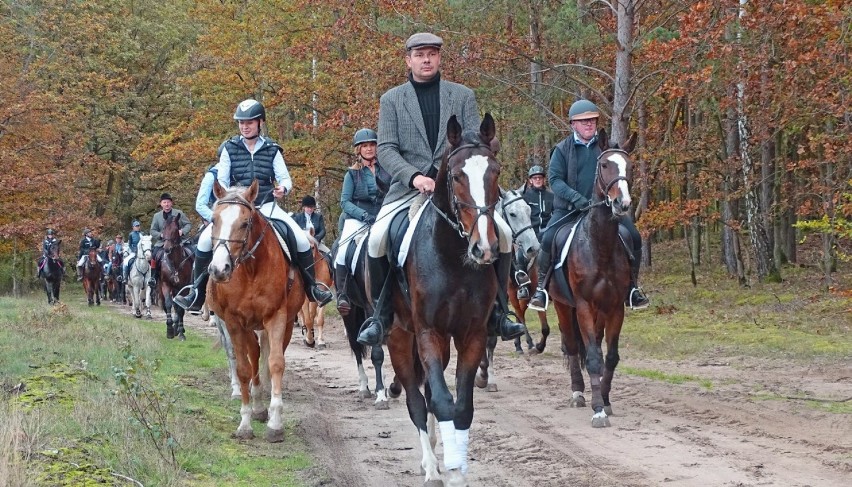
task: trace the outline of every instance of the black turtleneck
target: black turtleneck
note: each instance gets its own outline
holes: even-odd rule
[[[428,141],[433,154],[437,146],[440,118],[440,72],[435,77],[428,81],[424,82],[416,82],[409,73],[409,79],[416,93],[421,111]]]

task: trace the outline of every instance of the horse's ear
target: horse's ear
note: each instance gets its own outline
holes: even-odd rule
[[[462,128],[457,120],[456,115],[452,115],[449,119],[447,125],[447,138],[449,142],[451,147],[458,147],[461,142],[461,134]]]
[[[631,135],[627,141],[622,144],[622,148],[627,154],[632,153],[635,147],[637,139],[637,132],[634,131]]]
[[[258,180],[254,179],[251,184],[247,191],[244,195],[244,197],[247,201],[252,202],[256,199],[258,191]]]
[[[224,197],[226,193],[226,190],[222,187],[218,181],[218,179],[214,179],[214,185],[213,189],[215,197],[218,199],[220,199]]]
[[[604,128],[600,128],[597,135],[597,140],[599,148],[603,152],[609,149],[610,145],[607,133]]]
[[[496,132],[495,122],[493,118],[490,113],[486,113],[480,126],[480,137],[482,141],[486,144],[490,145],[495,136]],[[499,141],[498,143],[498,151],[499,149]]]

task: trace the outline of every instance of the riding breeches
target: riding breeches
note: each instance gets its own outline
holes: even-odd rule
[[[386,204],[381,208],[371,229],[369,238],[368,253],[369,256],[375,258],[383,257],[387,255],[388,238],[388,233],[390,225],[395,215],[402,211],[407,211],[412,205],[414,198],[408,197]],[[498,236],[500,253],[506,253],[511,252],[512,246],[512,230],[498,213],[494,211],[493,218]],[[430,204],[428,201],[423,204]]]
[[[358,236],[361,233],[367,232],[367,224],[359,220],[351,218],[347,218],[344,222],[343,229],[341,233],[335,260],[335,264],[340,265],[345,265],[345,259],[348,248]]]
[[[81,256],[77,263],[77,267],[81,267],[82,266],[86,263],[88,256],[89,255],[84,255],[82,256]],[[102,259],[98,254],[97,259],[98,263],[103,263]]]
[[[291,217],[274,202],[267,202],[258,209],[260,213],[272,219],[283,221],[289,228],[294,237],[297,247],[296,252],[304,252],[310,250],[310,243],[305,233]],[[212,229],[213,225],[207,225],[200,235],[197,245],[197,251],[202,252],[209,252],[213,250],[212,241]]]

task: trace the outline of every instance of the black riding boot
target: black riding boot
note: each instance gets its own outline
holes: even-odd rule
[[[337,307],[339,314],[343,317],[348,316],[351,310],[351,305],[346,294],[346,285],[348,278],[348,268],[344,265],[336,264],[334,276],[335,280],[335,286],[337,293]]]
[[[527,266],[527,262],[524,256],[519,251],[512,265],[514,279],[517,285],[517,298],[521,300],[530,299],[530,287],[531,281],[527,272],[526,273]]]
[[[209,251],[207,252],[196,250],[195,259],[193,265],[193,284],[185,287],[179,291],[178,295],[173,299],[174,303],[193,314],[199,314],[206,298],[206,292],[209,275],[208,268],[212,260],[213,252]]]
[[[306,294],[311,301],[316,301],[319,307],[323,307],[335,297],[331,292],[320,288],[315,281],[314,260],[312,252],[309,250],[302,252],[297,252],[297,263],[307,290]]]
[[[538,311],[546,311],[549,303],[549,298],[546,290],[549,280],[552,268],[552,261],[550,253],[542,249],[538,256],[538,286],[535,293],[529,303],[528,308]]]
[[[649,307],[650,301],[637,284],[638,280],[639,269],[641,262],[637,256],[631,263],[631,279],[627,296],[625,300],[625,305],[631,309],[636,310],[640,310]]]
[[[493,264],[498,280],[498,294],[497,299],[489,319],[492,320],[492,326],[496,325],[497,328],[503,341],[507,341],[522,336],[526,331],[526,326],[522,323],[516,323],[509,318],[511,312],[508,307],[507,300],[507,293],[506,288],[508,284],[509,276],[511,269],[511,253],[501,253],[497,260]]]
[[[388,291],[383,298],[379,299],[389,277],[390,263],[386,257],[375,258],[368,256],[367,261],[372,301],[374,306],[374,314],[362,324],[357,340],[361,345],[380,346],[384,339],[386,326],[392,325],[392,301]]]
[[[155,248],[152,253],[152,257],[150,263],[151,276],[148,282],[149,287],[155,287],[160,277],[160,271],[158,263],[158,258],[160,251],[161,253],[162,247],[158,248]]]

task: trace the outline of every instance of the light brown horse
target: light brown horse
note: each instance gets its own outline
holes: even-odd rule
[[[83,284],[87,297],[87,301],[89,306],[96,304],[100,307],[100,283],[103,273],[103,267],[98,260],[98,249],[94,248],[90,248],[88,252],[87,258],[83,268]]]
[[[269,442],[281,442],[284,437],[282,387],[285,368],[284,352],[292,336],[294,319],[305,298],[304,285],[300,276],[287,260],[274,233],[272,226],[254,205],[259,186],[255,180],[249,188],[223,189],[216,181],[213,191],[217,199],[212,220],[213,257],[209,267],[208,302],[210,310],[224,322],[233,345],[236,362],[236,372],[239,379],[242,405],[240,410],[241,420],[236,433],[237,437],[245,439],[254,437],[250,419],[268,420],[266,438]],[[262,392],[259,375],[262,345],[265,353],[268,345],[268,367],[271,383],[271,397],[268,410],[262,404]],[[263,332],[261,338],[265,343],[258,343],[257,331]]]
[[[306,299],[298,315],[299,319],[303,326],[304,335],[303,342],[307,347],[312,348],[324,349],[326,344],[323,338],[324,320],[324,308],[318,306],[316,302]],[[332,284],[332,276],[330,268],[322,253],[319,248],[319,243],[314,237],[314,230],[312,227],[307,235],[310,242],[314,265],[315,279],[317,283],[321,283],[325,285],[330,289]]]

